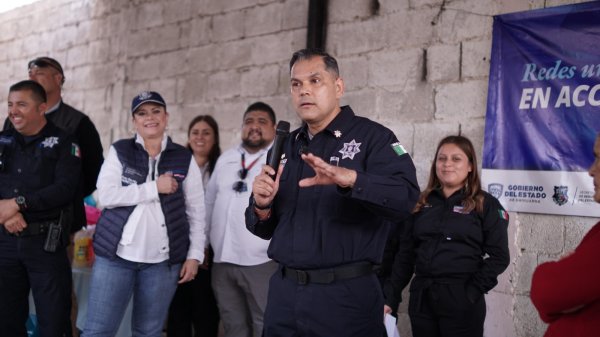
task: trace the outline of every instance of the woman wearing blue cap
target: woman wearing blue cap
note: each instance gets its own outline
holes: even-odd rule
[[[204,199],[202,184],[202,175],[189,150],[173,142],[165,133],[169,117],[164,99],[157,92],[142,92],[133,99],[131,111],[136,134],[133,138],[119,140],[112,145],[100,173],[97,184],[99,202],[105,208],[97,224],[94,240],[94,249],[97,257],[93,269],[88,307],[88,313],[83,336],[114,336],[118,328],[129,300],[133,295],[132,336],[160,336],[169,305],[178,284],[193,280],[197,273],[199,261],[203,261],[205,244]]]

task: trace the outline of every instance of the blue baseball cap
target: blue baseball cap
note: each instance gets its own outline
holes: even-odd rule
[[[161,105],[166,108],[166,104],[164,100],[160,94],[156,92],[152,91],[144,91],[135,96],[132,102],[131,113],[132,115],[142,104],[149,103],[153,103]]]

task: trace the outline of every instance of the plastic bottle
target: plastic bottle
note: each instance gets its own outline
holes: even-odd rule
[[[91,244],[91,236],[88,230],[84,228],[76,233],[74,237],[74,245],[73,268],[82,268],[90,266],[89,259],[89,251]]]

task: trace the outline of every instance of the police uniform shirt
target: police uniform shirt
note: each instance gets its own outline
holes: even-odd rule
[[[411,285],[411,291],[423,289],[433,282],[449,283],[460,282],[467,284],[467,291],[472,300],[492,289],[497,283],[497,278],[506,268],[510,262],[507,232],[508,214],[502,207],[498,200],[484,191],[483,212],[479,213],[475,210],[468,212],[463,211],[464,190],[459,190],[446,199],[441,190],[434,190],[429,195],[425,206],[406,220],[399,241],[399,250],[395,258],[391,280],[385,289],[386,303],[392,307],[397,307],[402,289],[408,284],[414,272],[416,276]]]
[[[20,195],[25,196],[27,208],[23,214],[26,222],[33,222],[57,219],[62,208],[70,203],[79,180],[81,165],[79,148],[77,144],[73,142],[71,138],[49,121],[37,135],[31,136],[23,136],[14,129],[6,130],[0,133],[0,145],[2,149],[2,158],[3,166],[0,172],[0,199],[10,199]]]
[[[280,178],[279,190],[274,200],[271,217],[260,222],[251,203],[246,212],[246,223],[249,230],[262,238],[272,238],[268,251],[269,257],[288,267],[303,269],[323,268],[361,261],[368,261],[376,264],[380,263],[387,235],[389,221],[385,222],[385,218],[398,220],[407,216],[413,208],[419,193],[413,162],[390,130],[366,118],[355,116],[350,107],[345,106],[326,129],[309,139],[306,125],[290,134],[284,145],[284,153],[281,164],[284,168]],[[342,188],[335,185],[322,185],[300,188],[297,183],[302,179],[315,176],[314,170],[301,159],[300,151],[310,152],[333,165],[356,170],[357,178],[353,188]]]

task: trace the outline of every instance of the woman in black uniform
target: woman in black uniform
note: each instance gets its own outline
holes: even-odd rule
[[[415,275],[410,288],[409,314],[414,337],[433,336],[482,337],[486,311],[484,295],[497,284],[497,276],[505,270],[510,261],[507,235],[508,213],[503,209],[498,200],[486,192],[482,191],[474,148],[470,140],[462,136],[448,136],[439,143],[431,169],[427,187],[421,195],[412,215],[402,223],[399,232],[399,244],[391,275],[384,287],[386,299],[385,312],[390,313],[396,310],[401,300],[401,291]]]

